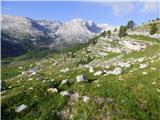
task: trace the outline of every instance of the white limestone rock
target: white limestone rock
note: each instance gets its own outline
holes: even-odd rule
[[[28,78],[29,81],[33,80],[33,78]]]
[[[66,68],[59,71],[65,73],[69,71],[69,68]]]
[[[18,69],[22,70],[24,68],[21,66],[19,66]]]
[[[67,91],[62,91],[59,93],[63,96],[70,96],[69,92]]]
[[[107,71],[105,75],[105,76],[108,75],[120,75],[122,72],[123,71],[122,68],[118,67],[117,67],[112,71]]]
[[[89,97],[85,95],[84,97],[83,95],[83,100],[85,103],[89,103],[88,102],[90,98]]]
[[[29,72],[32,74],[30,75],[36,75],[39,70],[39,68],[38,67],[34,67],[30,69],[29,68]]]
[[[117,65],[121,67],[123,67],[128,68],[132,66],[130,64],[126,62],[127,63],[123,62],[119,62]]]
[[[59,91],[58,90],[57,88],[56,88],[50,88],[46,91],[54,93]]]
[[[21,105],[17,107],[16,106],[15,112],[19,113],[25,110],[28,106],[24,104]]]
[[[148,64],[140,64],[139,68],[142,69],[148,67]]]
[[[52,82],[56,80],[54,79],[49,80]]]
[[[67,83],[69,81],[66,79],[64,81],[63,79],[61,83],[62,85]]]
[[[145,58],[146,57],[142,57],[142,58],[135,59],[135,62],[143,62]]]
[[[100,84],[97,84],[97,87],[100,87]]]
[[[90,73],[93,73],[94,71],[93,67],[90,67],[89,70]]]
[[[147,75],[148,73],[147,72],[143,72],[143,75]]]
[[[156,91],[160,93],[160,89],[157,88]]]
[[[77,101],[80,96],[78,92],[76,92],[70,95],[70,100],[73,101]]]
[[[78,75],[76,78],[77,82],[82,82],[87,80],[86,76],[82,75]]]
[[[135,40],[126,39],[122,39],[124,40],[119,41],[119,44],[123,45],[125,48],[136,51],[139,51],[145,48],[146,48],[146,44],[134,41]]]
[[[37,74],[37,72],[33,72],[30,74],[35,75]]]
[[[153,70],[157,70],[157,68],[152,67],[149,69]]]
[[[22,76],[26,75],[26,72],[22,71],[21,74]]]
[[[94,73],[94,76],[98,76],[103,74],[103,72],[102,71],[98,71]]]
[[[120,75],[122,72],[122,68],[118,67],[116,67],[112,72],[112,74],[116,75]]]
[[[30,86],[29,90],[33,90],[35,88],[31,87]]]
[[[106,64],[105,68],[108,69],[111,67],[107,65]]]
[[[156,83],[157,82],[152,82],[152,85],[155,85]]]
[[[99,55],[102,57],[104,57],[108,55],[108,53],[104,52],[99,52]]]

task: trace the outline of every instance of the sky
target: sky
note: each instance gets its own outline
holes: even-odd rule
[[[38,1],[40,2],[34,1],[23,2],[21,1],[2,1],[1,3],[2,7],[1,12],[2,10],[2,15],[5,14],[29,17],[29,18],[38,20],[41,19],[54,20],[58,20],[62,22],[66,22],[71,20],[75,18],[82,18],[88,20],[93,20],[96,24],[105,23],[112,25],[125,25],[130,20],[134,20],[135,23],[140,24],[156,18],[159,17],[160,19],[160,3],[156,2],[138,2],[134,1],[130,2],[95,2],[69,1],[56,1]]]

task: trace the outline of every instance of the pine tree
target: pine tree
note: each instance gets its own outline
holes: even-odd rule
[[[117,30],[117,28],[115,28],[114,31],[115,33]]]
[[[133,20],[130,20],[129,22],[128,20],[127,29],[131,29],[132,31],[134,28],[135,24]]]
[[[110,38],[111,35],[111,32],[112,31],[108,30],[107,33],[107,34]]]
[[[105,30],[104,32],[102,32],[100,36],[101,36],[105,37],[107,33],[106,32]]]
[[[156,24],[151,24],[151,28],[150,33],[152,35],[156,33],[157,29],[157,28]]]
[[[123,37],[127,35],[127,27],[125,26],[120,26],[119,34],[118,35],[119,37]]]

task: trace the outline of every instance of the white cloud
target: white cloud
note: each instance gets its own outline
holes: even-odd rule
[[[142,9],[139,11],[143,13],[154,12],[158,10],[160,6],[160,3],[158,2],[145,2],[143,5]]]
[[[134,9],[134,4],[131,2],[113,2],[115,3],[111,3],[112,10],[114,15],[117,16],[122,16],[130,14]]]

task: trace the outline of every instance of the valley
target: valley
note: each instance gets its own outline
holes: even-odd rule
[[[3,90],[1,93],[2,115],[2,120],[21,120],[19,119],[28,120],[37,119],[42,120],[61,119],[66,120],[70,119],[77,120],[98,120],[96,119],[105,120],[156,120],[160,119],[160,109],[159,111],[160,103],[160,67],[159,38],[152,38],[151,36],[139,35],[128,35],[122,38],[118,37],[118,33],[112,32],[110,36],[99,35],[89,43],[77,49],[61,53],[51,54],[50,56],[39,59],[34,59],[22,60],[18,57],[8,64],[2,65],[2,78],[4,82],[1,82]]]

